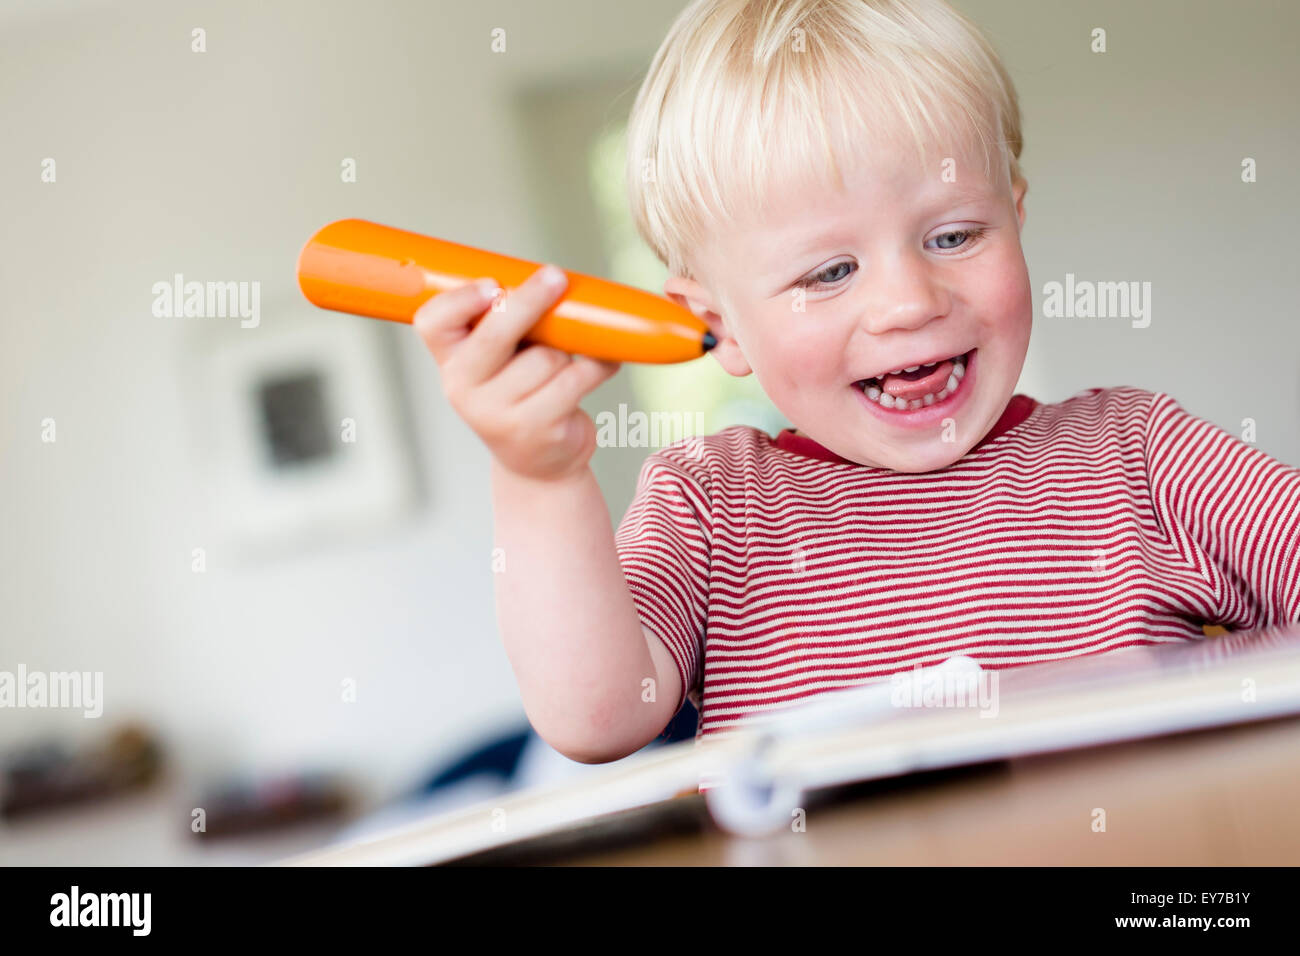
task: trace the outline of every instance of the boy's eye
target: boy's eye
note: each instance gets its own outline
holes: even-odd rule
[[[934,237],[926,242],[926,247],[946,251],[971,248],[983,237],[986,231],[984,227],[974,228],[950,230]],[[842,261],[800,280],[796,285],[801,288],[818,290],[837,285],[857,268],[856,263],[849,261]]]
[[[936,243],[932,248],[940,250],[951,250],[971,246],[984,235],[984,229],[958,229],[939,234],[930,241]]]
[[[798,285],[803,288],[814,288],[818,289],[835,284],[849,275],[856,268],[855,264],[849,261],[837,263],[806,278],[799,281]]]

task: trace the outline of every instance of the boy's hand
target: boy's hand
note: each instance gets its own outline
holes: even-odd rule
[[[567,283],[560,269],[555,285],[546,285],[546,266],[497,303],[475,282],[435,295],[418,310],[412,322],[440,367],[444,392],[453,407],[507,470],[528,478],[551,481],[566,478],[584,469],[595,449],[596,435],[594,421],[578,406],[581,399],[616,372],[620,364],[576,356],[536,343],[519,348],[521,339],[560,296]]]

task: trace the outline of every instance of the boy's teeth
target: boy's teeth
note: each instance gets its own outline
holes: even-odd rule
[[[921,398],[908,401],[897,399],[873,386],[867,386],[864,391],[868,398],[887,408],[893,408],[911,410],[917,409],[931,405],[944,399],[956,389],[956,380],[950,375],[948,383],[939,393],[928,393]]]
[[[895,375],[914,372],[920,369],[931,369],[945,361],[952,361],[954,365],[964,370],[965,355],[963,355],[941,360],[924,365],[917,365],[896,369],[882,373],[875,378],[879,379],[887,375]]]
[[[956,390],[960,381],[965,376],[965,355],[943,361],[953,361],[953,368],[943,388],[937,393],[928,393],[918,399],[906,400],[892,396],[879,388],[879,380],[886,375],[897,374],[914,371],[922,367],[929,368],[942,363],[932,363],[928,366],[915,366],[886,373],[862,383],[863,390],[868,398],[887,408],[906,410],[919,409],[943,400]]]

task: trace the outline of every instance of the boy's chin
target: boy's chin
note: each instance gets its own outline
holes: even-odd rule
[[[904,473],[925,473],[944,469],[959,461],[973,447],[974,441],[943,440],[937,429],[933,434],[913,437],[906,443],[888,444],[867,440],[861,435],[840,435],[844,450],[834,449],[843,457],[864,465]]]
[[[933,442],[918,442],[912,447],[871,447],[869,443],[862,442],[860,436],[840,435],[837,440],[828,437],[822,440],[823,446],[844,458],[865,466],[905,473],[924,473],[943,469],[960,460],[968,449],[959,443],[938,441],[937,437]],[[806,431],[799,429],[801,434],[807,435]]]
[[[929,449],[919,448],[907,451],[895,450],[877,452],[876,466],[903,473],[924,473],[944,469],[956,462],[963,456],[965,450],[954,443],[938,443],[939,447]]]

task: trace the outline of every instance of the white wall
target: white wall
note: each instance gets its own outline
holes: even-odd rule
[[[1139,330],[1123,320],[1045,319],[1039,311],[1020,390],[1053,402],[1088,387],[1126,384],[1167,391],[1192,412],[1240,435],[1243,418],[1256,419],[1258,446],[1283,461],[1300,465],[1300,343],[1295,256],[1289,240],[1300,204],[1295,157],[1300,154],[1300,115],[1294,101],[1300,75],[1293,39],[1300,28],[1300,6],[1283,0],[1254,0],[1232,4],[1170,0],[1022,3],[968,0],[959,6],[988,32],[1003,54],[1020,94],[1026,143],[1022,161],[1030,184],[1023,242],[1039,304],[1044,283],[1066,278],[1152,282],[1152,322]],[[1243,157],[1257,160],[1258,181],[1246,185],[1240,177]],[[1106,29],[1107,53],[1091,53],[1091,30]]]
[[[297,298],[291,264],[307,234],[336,217],[358,215],[540,260],[560,255],[528,186],[528,153],[509,105],[534,85],[644,69],[681,2],[231,2],[185,5],[159,0],[116,5],[68,0],[59,4],[13,3],[0,12],[2,263],[0,461],[0,668],[103,670],[111,719],[133,712],[155,719],[182,760],[196,767],[318,759],[353,764],[379,788],[398,784],[476,732],[520,718],[517,692],[493,625],[486,454],[443,402],[435,367],[408,329],[394,328],[430,500],[404,527],[273,562],[234,567],[211,553],[207,575],[190,573],[190,549],[216,537],[186,361],[197,339],[185,321],[151,317],[151,284],[178,271],[196,278],[260,280],[264,315]],[[1025,245],[1036,287],[1065,277],[1153,282],[1153,323],[1143,331],[1122,323],[1039,320],[1021,389],[1051,402],[1093,385],[1133,384],[1172,392],[1190,410],[1237,431],[1244,416],[1257,419],[1260,446],[1281,459],[1300,463],[1298,345],[1292,237],[1297,209],[1296,7],[1286,4],[968,2],[960,5],[990,30],[1019,85],[1025,116],[1030,187]],[[0,748],[50,729],[100,730],[67,713],[0,711]],[[635,468],[622,465],[609,481],[610,502],[626,502]],[[1109,53],[1088,52],[1091,27],[1108,28]],[[358,704],[338,703],[339,680],[359,680]],[[1258,159],[1259,183],[1239,182],[1241,157]],[[342,157],[358,159],[359,183],[339,183]],[[507,54],[489,53],[489,29],[507,28]],[[40,161],[57,159],[58,184],[40,183]],[[208,53],[190,53],[192,27],[206,28]],[[41,444],[40,421],[57,419],[58,443]],[[219,337],[251,334],[232,324],[203,330]]]
[[[540,240],[510,103],[537,82],[648,59],[672,12],[672,3],[621,9],[597,3],[226,3],[187,7],[160,1],[126,5],[66,4],[49,17],[28,6],[0,24],[0,112],[6,119],[0,173],[4,201],[0,441],[0,669],[104,671],[108,709],[100,723],[53,711],[0,710],[0,748],[49,729],[88,734],[129,713],[154,718],[178,755],[199,769],[237,763],[281,767],[295,759],[349,762],[380,786],[407,780],[448,748],[522,717],[514,681],[495,631],[489,559],[492,545],[486,453],[443,400],[435,366],[409,328],[384,327],[397,340],[428,485],[428,505],[397,533],[377,533],[296,557],[236,567],[210,549],[206,575],[190,573],[190,550],[220,537],[204,474],[204,434],[195,434],[190,360],[197,339],[259,334],[222,319],[165,320],[151,316],[152,284],[179,271],[191,278],[261,281],[264,323],[273,323],[274,303],[298,303],[292,267],[304,239],[325,222],[354,214],[536,259],[555,256]],[[358,704],[338,702],[343,677],[358,679]],[[39,423],[49,415],[57,422],[57,443],[41,444]],[[359,182],[340,183],[340,160],[357,158]],[[507,29],[507,53],[490,53],[489,30]],[[40,183],[40,162],[56,158],[58,183]],[[207,30],[207,53],[190,53],[190,30]],[[320,321],[364,321],[320,313]]]

